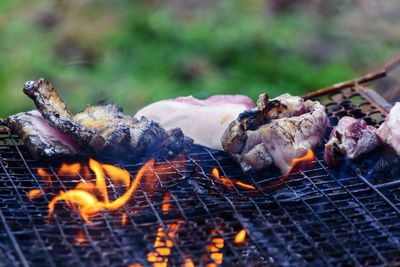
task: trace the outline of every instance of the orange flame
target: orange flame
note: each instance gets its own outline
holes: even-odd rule
[[[142,267],[144,266],[140,263],[133,263],[128,266],[130,267]]]
[[[170,204],[171,196],[171,195],[168,191],[164,196],[163,200],[162,207],[161,206],[163,214],[167,214],[169,211],[171,207],[171,202]]]
[[[63,175],[78,175],[81,167],[81,164],[79,163],[75,163],[71,164],[63,163],[60,168],[58,172],[58,174]]]
[[[127,187],[129,187],[131,181],[130,178],[130,173],[127,171],[119,168],[115,166],[106,164],[102,164],[102,168],[106,171],[111,180],[115,183],[121,183],[123,184]]]
[[[96,188],[96,187],[95,183],[89,182],[81,182],[74,188],[77,189],[78,189],[90,192],[95,190]]]
[[[28,194],[27,193],[29,199],[31,200],[35,198],[37,198],[43,195],[44,193],[45,192],[41,189],[33,189],[29,191]]]
[[[97,189],[100,193],[103,198],[105,203],[107,204],[109,203],[109,199],[108,194],[107,187],[105,179],[105,175],[101,165],[100,163],[92,159],[90,159],[89,162],[89,166],[94,172],[96,176],[96,187]]]
[[[51,174],[47,172],[44,168],[38,168],[37,172],[38,174],[39,175],[44,179],[48,186],[51,186],[53,184],[52,179],[52,178]]]
[[[155,250],[147,254],[147,260],[149,263],[153,263],[153,267],[168,267],[168,259],[171,253],[171,249],[173,246],[173,241],[180,226],[182,222],[180,221],[177,223],[167,225],[167,234],[161,225],[157,230],[157,234],[156,239],[154,245]]]
[[[228,177],[221,177],[219,172],[218,168],[213,168],[211,172],[211,176],[216,179],[224,185],[229,188],[230,188],[234,185],[236,185],[243,188],[252,190],[256,190],[256,187],[250,184],[246,183],[245,182],[227,178]]]
[[[83,166],[81,176],[85,179],[89,179],[91,178],[91,174],[88,166],[84,165],[86,166]]]
[[[122,173],[123,177],[121,178],[116,178],[115,168],[118,167],[110,168],[109,166],[105,168],[108,174],[110,170],[114,171],[114,180],[119,181],[123,181],[124,184],[130,184],[129,189],[121,196],[113,201],[109,200],[107,188],[104,171],[100,163],[90,158],[89,165],[90,167],[96,175],[96,183],[88,182],[90,183],[81,182],[73,189],[63,192],[61,191],[59,195],[53,198],[48,205],[50,217],[54,212],[56,203],[60,201],[65,201],[70,208],[73,203],[77,208],[81,217],[89,224],[91,224],[90,218],[100,214],[98,213],[106,210],[113,211],[117,210],[127,203],[136,189],[146,170],[151,168],[154,164],[155,160],[151,159],[142,166],[138,172],[132,184],[126,181],[125,175],[128,173],[121,169],[117,173]],[[103,201],[101,201],[90,191],[95,191],[101,194]]]
[[[245,229],[243,229],[237,233],[235,237],[233,242],[235,243],[233,244],[240,245],[244,244],[246,236],[247,233]]]
[[[303,162],[305,162],[310,161],[314,159],[314,154],[312,150],[310,149],[301,157],[300,157],[292,159],[291,166],[287,174],[288,175],[290,174],[295,167]]]
[[[256,187],[252,185],[239,181],[238,181],[234,183],[236,183],[236,185],[237,185],[247,189],[256,190]]]
[[[75,243],[79,245],[83,244],[88,242],[88,240],[81,229],[80,231],[79,229],[77,237],[75,239]]]
[[[298,158],[293,158],[289,169],[286,175],[285,175],[269,185],[269,187],[274,187],[280,185],[284,182],[285,179],[287,179],[295,167],[299,165],[304,162],[310,161],[314,159],[314,155],[313,151],[309,149],[304,155]]]

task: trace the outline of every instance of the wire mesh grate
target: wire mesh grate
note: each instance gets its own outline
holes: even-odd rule
[[[93,219],[94,225],[85,224],[77,214],[61,204],[54,216],[47,218],[48,202],[60,191],[75,187],[77,183],[93,181],[79,177],[65,177],[57,174],[58,163],[33,160],[19,139],[7,133],[0,135],[0,238],[0,256],[4,265],[27,266],[127,266],[134,264],[146,266],[157,263],[161,266],[213,266],[218,265],[259,266],[272,265],[285,266],[310,264],[327,266],[348,265],[400,265],[400,203],[399,176],[378,179],[361,171],[362,164],[348,163],[337,169],[328,168],[322,159],[324,143],[332,128],[342,116],[349,115],[365,119],[371,125],[379,126],[385,115],[377,103],[360,88],[350,88],[336,94],[324,96],[319,99],[326,105],[330,120],[325,139],[315,152],[316,157],[283,180],[277,170],[272,169],[244,176],[236,164],[227,154],[197,146],[183,158],[172,160],[158,159],[159,166],[152,179],[143,179],[131,202],[116,212],[102,213]],[[49,187],[36,173],[41,166],[54,177],[51,189],[41,197],[31,200],[26,196],[29,190]],[[257,190],[250,190],[234,184],[227,186],[210,176],[213,167],[218,168],[223,176],[242,180],[255,186]],[[120,165],[134,176],[144,162],[138,161]],[[236,235],[243,227],[247,233],[246,243],[238,245],[233,242]],[[110,198],[119,196],[124,186],[108,184]],[[126,224],[122,226],[121,219],[126,213]],[[165,212],[163,205],[168,205],[169,211]],[[78,236],[84,236],[83,241],[79,241]]]

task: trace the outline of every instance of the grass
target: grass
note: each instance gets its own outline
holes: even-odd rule
[[[151,4],[151,2],[120,0],[113,3],[109,1],[61,1],[39,0],[33,2],[6,0],[0,4],[0,106],[0,116],[5,117],[11,114],[34,108],[31,102],[22,92],[22,85],[27,80],[45,77],[57,86],[69,105],[76,111],[91,103],[114,102],[123,107],[129,113],[133,113],[142,106],[156,100],[184,95],[193,95],[197,97],[207,97],[214,94],[246,94],[255,99],[262,91],[274,96],[287,92],[297,95],[353,77],[358,73],[389,57],[397,48],[389,42],[374,43],[374,50],[365,43],[357,42],[357,38],[343,35],[335,25],[334,19],[325,17],[308,10],[300,10],[276,14],[266,7],[264,1],[239,1],[222,0],[205,7],[184,9],[178,5],[168,4]],[[362,66],[353,63],[360,62]]]

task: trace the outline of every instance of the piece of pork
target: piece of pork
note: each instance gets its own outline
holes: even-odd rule
[[[224,150],[232,154],[236,154],[244,151],[248,151],[255,145],[254,142],[259,143],[261,138],[255,137],[259,135],[251,133],[253,131],[275,119],[293,116],[304,113],[304,101],[299,97],[294,97],[286,93],[271,100],[270,100],[267,94],[261,94],[258,99],[257,104],[257,108],[245,111],[239,114],[237,118],[228,125],[221,140],[222,145]],[[253,136],[251,140],[247,141],[249,136]],[[246,144],[247,149],[243,149]]]
[[[59,96],[53,86],[48,82],[41,78],[40,80],[27,82],[24,87],[24,91],[34,102],[41,114],[51,126],[55,128],[60,132],[72,137],[79,146],[88,152],[99,153],[108,153],[117,154],[123,157],[128,155],[139,156],[143,156],[149,153],[157,153],[162,152],[168,154],[177,154],[181,150],[189,148],[193,141],[184,135],[180,129],[171,129],[171,131],[166,131],[159,124],[144,117],[137,119],[122,112],[122,109],[113,104],[98,106],[89,106],[83,111],[75,115],[71,112]]]
[[[72,120],[76,122],[90,130],[100,134],[104,141],[101,147],[101,151],[111,151],[121,153],[134,152],[142,154],[148,151],[155,151],[159,149],[163,142],[165,140],[169,138],[169,136],[165,130],[156,123],[148,120],[144,117],[138,120],[131,116],[124,114],[121,108],[113,104],[107,104],[109,105],[94,106],[90,106],[81,112],[72,117]]]
[[[324,132],[327,121],[327,117],[324,106],[317,101],[304,100],[298,97],[285,94],[269,101],[267,95],[261,95],[257,103],[257,109],[245,112],[239,115],[237,119],[230,123],[222,138],[222,143],[224,150],[230,153],[239,163],[244,171],[259,170],[268,166],[273,163],[280,169],[283,174],[287,174],[291,169],[293,159],[303,156],[308,150],[313,149],[319,144]]]
[[[384,142],[394,149],[394,151],[398,154],[396,155],[400,155],[400,102],[397,102],[390,111],[382,125],[378,128],[377,133],[377,134],[381,139]]]
[[[76,142],[69,136],[62,133],[55,128],[49,125],[47,121],[42,116],[38,110],[32,110],[34,111],[25,112],[10,116],[7,121],[8,127],[16,134],[21,137],[31,154],[36,158],[43,158],[66,155],[76,155],[81,153],[80,149]]]
[[[364,154],[370,152],[376,148],[379,143],[379,139],[376,133],[376,129],[374,127],[367,125],[365,121],[361,119],[357,119],[347,116],[340,118],[337,126],[332,131],[329,139],[325,146],[324,153],[324,159],[327,164],[332,166],[340,162],[342,158],[346,156],[351,159],[355,159]]]
[[[245,96],[235,96],[221,95],[219,96],[214,96],[204,100],[195,99],[191,96],[187,97],[180,97],[175,99],[158,101],[143,108],[136,113],[135,117],[140,118],[144,116],[161,124],[161,126],[167,129],[180,128],[184,134],[193,138],[195,143],[215,149],[222,150],[221,139],[224,132],[230,123],[237,118],[240,113],[254,107],[253,101],[249,98]]]

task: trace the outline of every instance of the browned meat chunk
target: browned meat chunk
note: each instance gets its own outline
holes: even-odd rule
[[[237,120],[233,121],[225,132],[222,139],[222,143],[224,150],[232,154],[235,159],[241,164],[243,171],[258,170],[268,166],[273,163],[285,174],[290,170],[293,159],[303,156],[308,150],[313,149],[319,144],[324,132],[326,126],[327,118],[324,107],[317,101],[305,101],[299,97],[292,96],[288,94],[285,94],[270,101],[266,95],[261,95],[258,102],[258,108],[254,110],[243,112]]]
[[[361,119],[357,119],[346,116],[339,120],[338,125],[333,129],[329,140],[325,146],[324,157],[325,162],[329,165],[335,165],[345,156],[351,159],[355,159],[362,155],[375,149],[379,143],[375,128],[367,125],[365,121]]]

